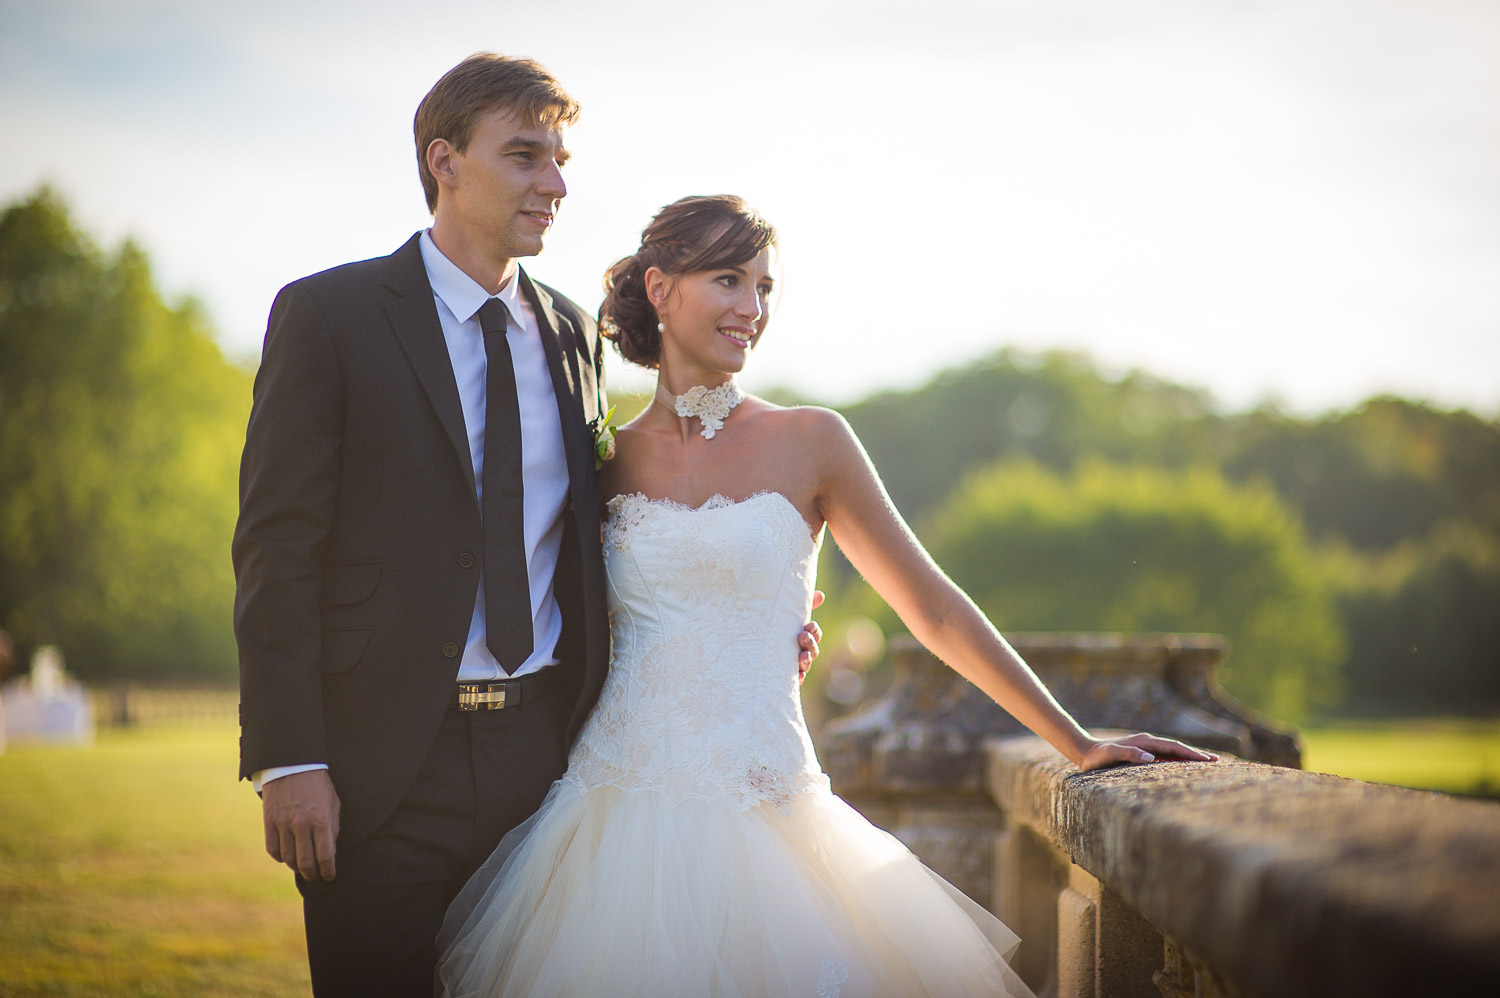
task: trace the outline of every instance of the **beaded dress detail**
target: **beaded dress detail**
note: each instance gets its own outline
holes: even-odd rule
[[[1029,994],[1003,961],[1017,937],[922,865],[897,840],[871,825],[829,791],[803,717],[797,679],[797,635],[810,616],[819,544],[790,500],[767,491],[736,502],[717,496],[697,508],[631,494],[610,501],[604,536],[614,657],[598,705],[572,749],[568,768],[536,815],[510,834],[453,904],[440,941],[444,995],[613,996],[816,996]]]

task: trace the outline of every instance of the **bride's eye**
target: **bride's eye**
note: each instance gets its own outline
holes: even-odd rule
[[[716,280],[727,288],[732,288],[737,286],[739,282],[738,274],[723,274]]]

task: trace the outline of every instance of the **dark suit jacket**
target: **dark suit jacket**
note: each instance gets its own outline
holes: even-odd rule
[[[459,396],[416,235],[394,254],[329,270],[284,287],[272,307],[241,467],[241,506],[232,549],[237,582],[235,621],[241,668],[241,778],[269,767],[326,761],[342,804],[340,845],[352,845],[375,829],[405,794],[431,746],[452,692],[474,604],[482,551],[480,514]],[[538,319],[558,402],[571,486],[555,589],[564,615],[560,654],[574,704],[564,738],[572,740],[597,698],[607,666],[608,644],[593,437],[587,422],[599,416],[601,351],[595,324],[575,303],[519,275]]]

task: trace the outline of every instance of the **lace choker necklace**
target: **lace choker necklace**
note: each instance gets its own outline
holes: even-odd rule
[[[705,439],[712,439],[723,424],[729,412],[746,398],[732,379],[711,390],[700,385],[695,385],[682,395],[672,395],[659,380],[656,388],[655,399],[679,417],[698,417],[702,423],[701,435]]]

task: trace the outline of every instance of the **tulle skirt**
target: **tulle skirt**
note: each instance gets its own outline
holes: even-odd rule
[[[743,810],[736,798],[671,800],[657,792],[606,787],[583,790],[565,780],[555,785],[538,814],[510,834],[453,904],[440,939],[440,974],[445,996],[567,996],[720,996],[724,998],[909,996],[1030,995],[1004,961],[1018,940],[1004,925],[921,864],[904,846],[829,792],[798,794],[781,809],[766,803]]]

